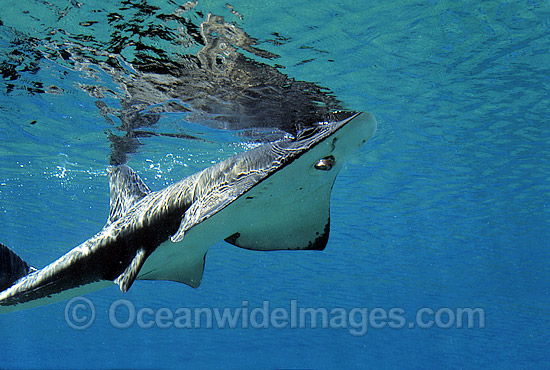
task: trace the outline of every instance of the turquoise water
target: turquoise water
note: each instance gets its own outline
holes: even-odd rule
[[[221,243],[209,249],[202,285],[197,289],[171,282],[138,282],[124,295],[115,287],[87,295],[96,308],[95,321],[86,330],[75,330],[65,321],[66,302],[0,316],[0,368],[191,368],[195,369],[476,368],[549,368],[549,262],[550,132],[548,125],[550,77],[550,5],[545,1],[381,2],[230,2],[237,15],[222,2],[200,0],[196,7],[185,12],[172,2],[128,2],[119,6],[107,2],[23,1],[15,5],[4,0],[0,20],[0,239],[33,265],[41,268],[99,230],[107,219],[109,202],[106,167],[112,154],[109,133],[123,137],[124,131],[117,129],[126,91],[120,77],[132,76],[131,64],[139,62],[139,45],[156,46],[165,52],[160,61],[174,60],[201,50],[189,34],[182,36],[180,21],[157,15],[178,12],[196,29],[210,12],[225,18],[259,41],[258,47],[281,57],[269,60],[244,50],[245,56],[276,68],[292,79],[311,82],[330,89],[345,108],[374,113],[379,124],[377,133],[356,158],[341,171],[332,192],[331,235],[326,251],[265,253],[246,251]],[[130,300],[137,309],[220,308],[261,308],[264,301],[288,311],[293,300],[301,307],[323,308],[403,310],[407,325],[399,328],[370,326],[364,335],[352,335],[350,327],[306,328],[217,328],[138,327],[118,329],[109,318],[109,310],[121,297]],[[193,121],[181,112],[162,112],[156,125],[144,128],[155,133],[186,133],[207,141],[160,136],[141,137],[136,152],[129,154],[129,162],[154,191],[253,144],[253,138]],[[486,323],[477,320],[473,328],[439,325],[430,328],[408,327],[423,307],[448,314],[460,308],[482,308]],[[141,36],[128,25],[160,25],[168,37],[155,37],[151,26]],[[106,52],[123,67],[114,71],[105,66]],[[90,92],[89,86],[102,87],[102,98]],[[76,47],[82,56],[62,57]],[[97,109],[99,99],[111,110]]]

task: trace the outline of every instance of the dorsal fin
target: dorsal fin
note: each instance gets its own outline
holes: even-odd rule
[[[110,212],[107,224],[109,224],[115,221],[123,215],[127,210],[152,191],[148,187],[134,171],[128,165],[120,165],[118,166],[112,166],[108,168],[110,187]]]
[[[8,288],[16,281],[22,277],[36,270],[36,269],[30,266],[14,252],[0,242],[0,292]]]

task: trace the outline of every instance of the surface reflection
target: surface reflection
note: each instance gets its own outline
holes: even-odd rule
[[[77,3],[70,7],[55,10],[65,26],[68,20],[79,32],[70,32],[71,28],[50,27],[42,39],[18,33],[17,43],[23,43],[29,51],[25,57],[26,71],[38,68],[40,58],[47,58],[88,76],[88,82],[78,85],[94,98],[97,108],[113,128],[108,134],[112,150],[110,157],[111,164],[127,163],[130,154],[136,152],[141,144],[140,138],[155,136],[168,136],[191,140],[211,140],[186,129],[186,124],[171,125],[169,129],[157,125],[164,113],[177,113],[182,121],[233,132],[248,140],[266,141],[279,138],[286,134],[295,135],[298,130],[322,121],[339,119],[350,113],[342,111],[341,103],[326,89],[313,83],[290,78],[280,71],[285,67],[275,63],[279,55],[259,48],[260,43],[233,22],[227,22],[224,17],[199,9],[198,2],[189,2],[168,13],[144,1],[136,2],[125,1],[118,9],[96,9],[93,18],[81,8],[86,5]],[[0,64],[0,69],[5,80],[16,81],[23,70],[15,68],[16,52]],[[45,87],[36,80],[27,93],[62,93],[54,86]],[[101,81],[97,83],[98,69],[107,74],[120,88],[115,90]],[[277,45],[286,42],[286,38],[273,31],[274,39],[264,41]],[[228,3],[228,8],[236,19],[242,20],[243,16]],[[75,19],[78,14],[86,14],[86,19]],[[13,83],[7,92],[17,90]]]

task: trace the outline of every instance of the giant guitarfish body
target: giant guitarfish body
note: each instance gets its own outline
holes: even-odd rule
[[[210,246],[222,240],[246,249],[267,250],[324,249],[328,241],[331,189],[337,174],[346,158],[361,147],[375,133],[376,121],[369,113],[359,113],[341,121],[320,124],[299,133],[296,138],[266,144],[236,155],[156,192],[152,192],[132,169],[125,165],[109,168],[111,209],[108,221],[102,230],[52,263],[39,270],[31,267],[6,246],[0,244],[0,295],[0,313],[34,307],[66,299],[117,283],[123,292],[127,291],[135,280],[173,280],[197,287],[202,277],[206,252]]]

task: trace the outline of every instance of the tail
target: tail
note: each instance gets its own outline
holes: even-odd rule
[[[10,287],[18,280],[36,269],[30,266],[14,252],[0,242],[0,292],[1,292]]]

